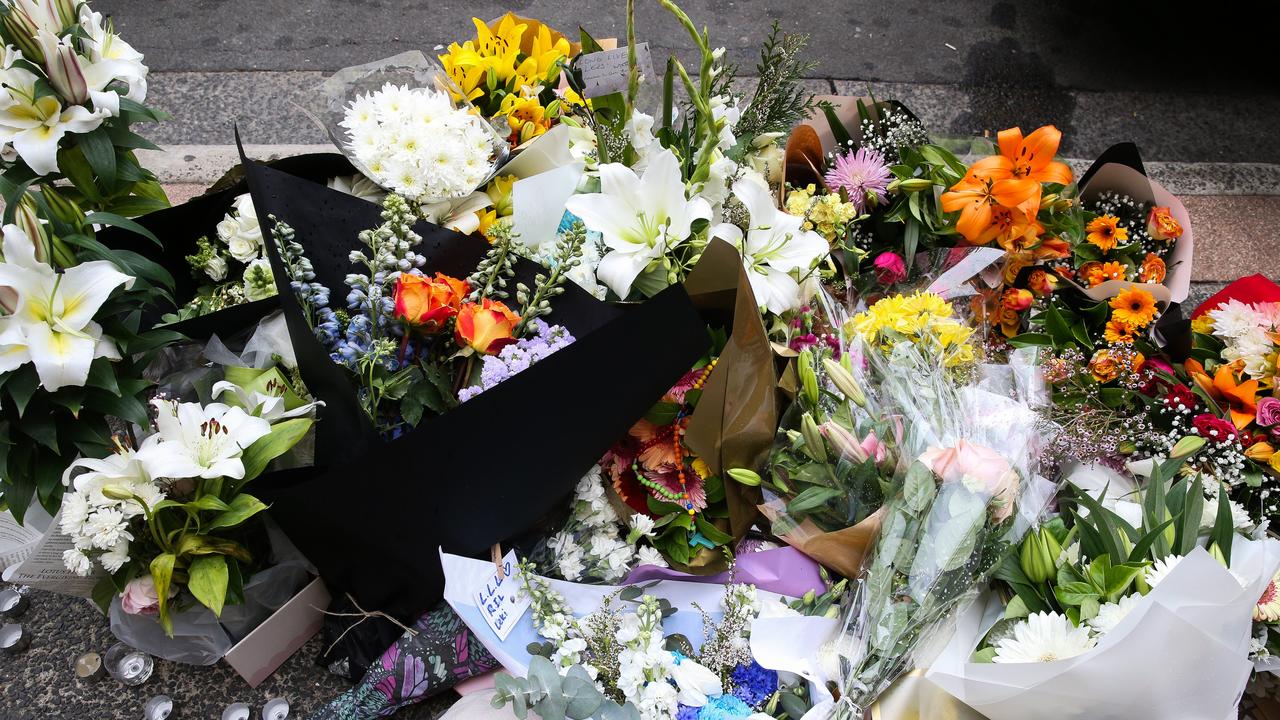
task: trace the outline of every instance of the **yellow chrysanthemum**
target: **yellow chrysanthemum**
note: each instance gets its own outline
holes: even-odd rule
[[[1191,327],[1194,332],[1202,334],[1211,334],[1214,326],[1214,320],[1207,313],[1192,319],[1191,323]]]
[[[954,309],[944,298],[932,293],[918,292],[908,296],[898,295],[884,298],[850,320],[845,330],[857,333],[869,344],[888,351],[898,342],[909,342],[933,352],[944,366],[953,367],[973,362],[977,355],[971,341],[974,329],[954,318]]]

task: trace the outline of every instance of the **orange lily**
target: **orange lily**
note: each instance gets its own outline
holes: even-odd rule
[[[1038,204],[1039,185],[1030,179],[1013,177],[1013,163],[1001,155],[983,158],[970,167],[964,178],[941,196],[941,205],[945,212],[961,211],[957,229],[970,244],[985,244],[1003,232],[998,225],[997,208],[1002,208],[1001,218],[1009,219],[1008,209],[1017,208],[1027,211],[1025,204],[1033,200]]]
[[[1045,125],[1024,138],[1020,129],[1016,127],[1000,131],[998,135],[998,143],[1002,155],[1011,161],[1013,176],[1032,180],[1038,184],[1047,183],[1069,184],[1072,180],[1072,172],[1065,163],[1054,161],[1063,134],[1054,125]]]
[[[1257,380],[1237,382],[1236,375],[1239,370],[1239,362],[1218,366],[1211,380],[1202,364],[1193,359],[1187,359],[1184,363],[1184,367],[1192,378],[1203,390],[1220,403],[1227,405],[1232,420],[1237,429],[1243,429],[1253,422],[1256,412],[1256,403],[1259,384]]]

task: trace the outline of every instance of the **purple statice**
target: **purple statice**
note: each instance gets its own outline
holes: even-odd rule
[[[859,213],[865,212],[876,204],[884,203],[887,199],[887,188],[893,177],[882,155],[876,151],[865,148],[861,148],[853,153],[846,153],[838,156],[824,178],[831,191],[844,191],[848,201],[854,205]]]
[[[749,665],[741,665],[733,671],[730,678],[733,685],[731,694],[753,708],[758,708],[765,702],[777,691],[779,684],[778,672],[764,668],[753,660]]]
[[[483,357],[479,384],[467,387],[459,391],[459,400],[464,402],[525,370],[539,361],[574,342],[574,338],[567,329],[559,325],[550,325],[539,319],[535,319],[529,324],[536,334],[518,340],[502,348],[497,355]]]

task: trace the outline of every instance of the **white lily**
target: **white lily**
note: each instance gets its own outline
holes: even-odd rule
[[[255,417],[259,417],[271,423],[281,420],[307,415],[315,408],[325,405],[322,401],[307,403],[291,410],[285,409],[285,397],[246,389],[229,381],[219,381],[212,386],[212,397],[216,399],[228,393],[234,396],[239,404]]]
[[[45,57],[45,69],[51,85],[70,105],[83,105],[91,102],[95,110],[113,116],[119,114],[119,94],[105,89],[115,80],[114,63],[110,61],[94,62],[80,55],[70,38],[60,38],[47,31],[42,31],[36,36]]]
[[[6,51],[5,66],[0,72],[0,85],[4,85],[0,97],[0,144],[11,143],[14,149],[33,171],[42,176],[58,171],[57,157],[58,144],[67,133],[87,133],[97,128],[110,113],[108,109],[101,108],[91,111],[81,105],[73,105],[64,109],[59,99],[50,95],[36,98],[37,75],[23,68],[12,65],[13,60],[21,57],[20,53]]]
[[[711,217],[711,206],[701,197],[687,198],[678,160],[672,152],[664,149],[652,157],[642,177],[624,165],[615,163],[602,164],[599,169],[602,192],[572,196],[566,204],[566,209],[580,218],[588,228],[601,233],[604,244],[612,250],[602,258],[597,271],[598,278],[621,298],[627,297],[637,276],[667,252],[687,240],[694,221]]]
[[[722,695],[724,691],[719,677],[702,664],[674,652],[674,663],[671,670],[672,678],[675,682],[679,691],[678,702],[691,707],[701,707],[707,704],[709,697]]]
[[[144,56],[114,32],[109,22],[104,24],[102,14],[88,10],[87,6],[82,6],[80,23],[86,36],[82,41],[82,46],[100,72],[128,85],[127,98],[139,103],[144,102],[147,94],[147,77],[148,69],[142,62]]]
[[[9,12],[14,21],[15,29],[32,38],[41,30],[59,33],[75,20],[75,0],[8,0]]]
[[[86,262],[58,274],[51,266],[37,260],[33,243],[16,225],[8,225],[3,228],[4,262],[0,262],[0,286],[10,287],[18,296],[12,315],[0,318],[0,373],[14,370],[29,362],[34,364],[42,387],[51,393],[64,386],[82,386],[86,382],[92,360],[101,357],[120,359],[113,341],[103,337],[102,329],[92,318],[117,286],[131,287],[134,278],[119,271],[114,264],[106,261]]]
[[[151,477],[175,479],[186,478],[243,478],[246,472],[241,457],[244,450],[262,437],[270,433],[271,425],[267,420],[249,415],[243,409],[218,403],[205,405],[156,399],[151,402],[158,412],[156,420],[157,432],[144,441],[138,453]]]
[[[743,179],[734,183],[733,192],[748,210],[751,225],[745,235],[740,228],[727,223],[715,226],[711,233],[738,246],[758,305],[777,315],[800,307],[806,299],[800,280],[811,274],[814,267],[829,251],[827,242],[819,233],[801,230],[802,218],[783,212],[775,206],[769,190],[751,179]]]

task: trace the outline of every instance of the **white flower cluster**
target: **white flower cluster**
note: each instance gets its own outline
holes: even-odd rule
[[[87,576],[92,571],[92,556],[110,573],[118,571],[129,559],[129,543],[135,539],[129,528],[131,521],[145,512],[141,503],[151,507],[165,498],[164,492],[148,476],[137,454],[129,450],[102,459],[84,459],[72,466],[89,469],[72,480],[73,491],[65,493],[60,518],[60,531],[72,539],[74,547],[63,553],[64,566],[78,575]],[[107,487],[111,496],[103,494]]]
[[[211,281],[220,282],[226,280],[230,269],[228,257],[245,266],[242,276],[243,294],[251,302],[276,295],[274,279],[270,263],[265,254],[265,246],[259,221],[250,194],[242,194],[233,200],[232,207],[216,227],[216,234],[219,242],[205,249],[196,262],[204,261],[200,268]]]
[[[75,547],[64,552],[63,561],[67,568],[82,577],[90,574],[95,557],[106,571],[116,573],[129,559],[129,543],[135,539],[129,526],[148,509],[166,498],[159,479],[175,480],[189,478],[243,478],[246,472],[241,457],[244,450],[271,431],[269,421],[249,415],[243,409],[220,404],[179,403],[158,399],[152,401],[157,411],[157,432],[145,438],[137,451],[123,449],[106,459],[81,459],[71,464],[63,475],[63,483],[72,489],[64,495],[60,523],[61,532],[70,537]],[[77,475],[78,468],[88,470]]]
[[[1213,320],[1212,334],[1224,342],[1223,356],[1228,362],[1243,361],[1245,372],[1256,379],[1263,379],[1273,374],[1275,370],[1267,356],[1273,357],[1277,350],[1274,333],[1280,330],[1280,303],[1272,302],[1250,304],[1231,299],[1206,314]]]
[[[121,96],[140,103],[147,98],[147,71],[142,55],[114,33],[111,24],[83,3],[78,5],[70,0],[7,0],[5,14],[12,38],[20,47],[5,46],[0,71],[0,144],[5,162],[20,157],[39,176],[58,171],[57,152],[59,143],[67,133],[90,133],[105,120],[120,115]],[[38,91],[38,84],[54,93]]]
[[[664,720],[675,717],[677,709],[678,691],[668,680],[674,674],[674,656],[665,647],[661,608],[656,598],[647,595],[641,597],[636,612],[623,615],[616,639],[623,646],[619,656],[618,689],[638,710],[642,720]]]
[[[350,151],[371,177],[382,186],[411,200],[425,202],[464,197],[483,183],[494,167],[494,133],[486,127],[482,118],[455,107],[447,94],[426,88],[411,88],[388,83],[380,90],[359,96],[348,105],[341,126],[346,129]]]
[[[560,576],[567,581],[579,581],[589,578],[611,583],[619,581],[637,564],[648,564],[666,567],[666,562],[657,550],[647,545],[635,547],[640,538],[653,537],[653,520],[646,516],[636,516],[633,520],[636,528],[626,540],[622,536],[622,523],[606,495],[603,477],[598,467],[593,467],[577,484],[570,518],[563,529],[547,541]]]

